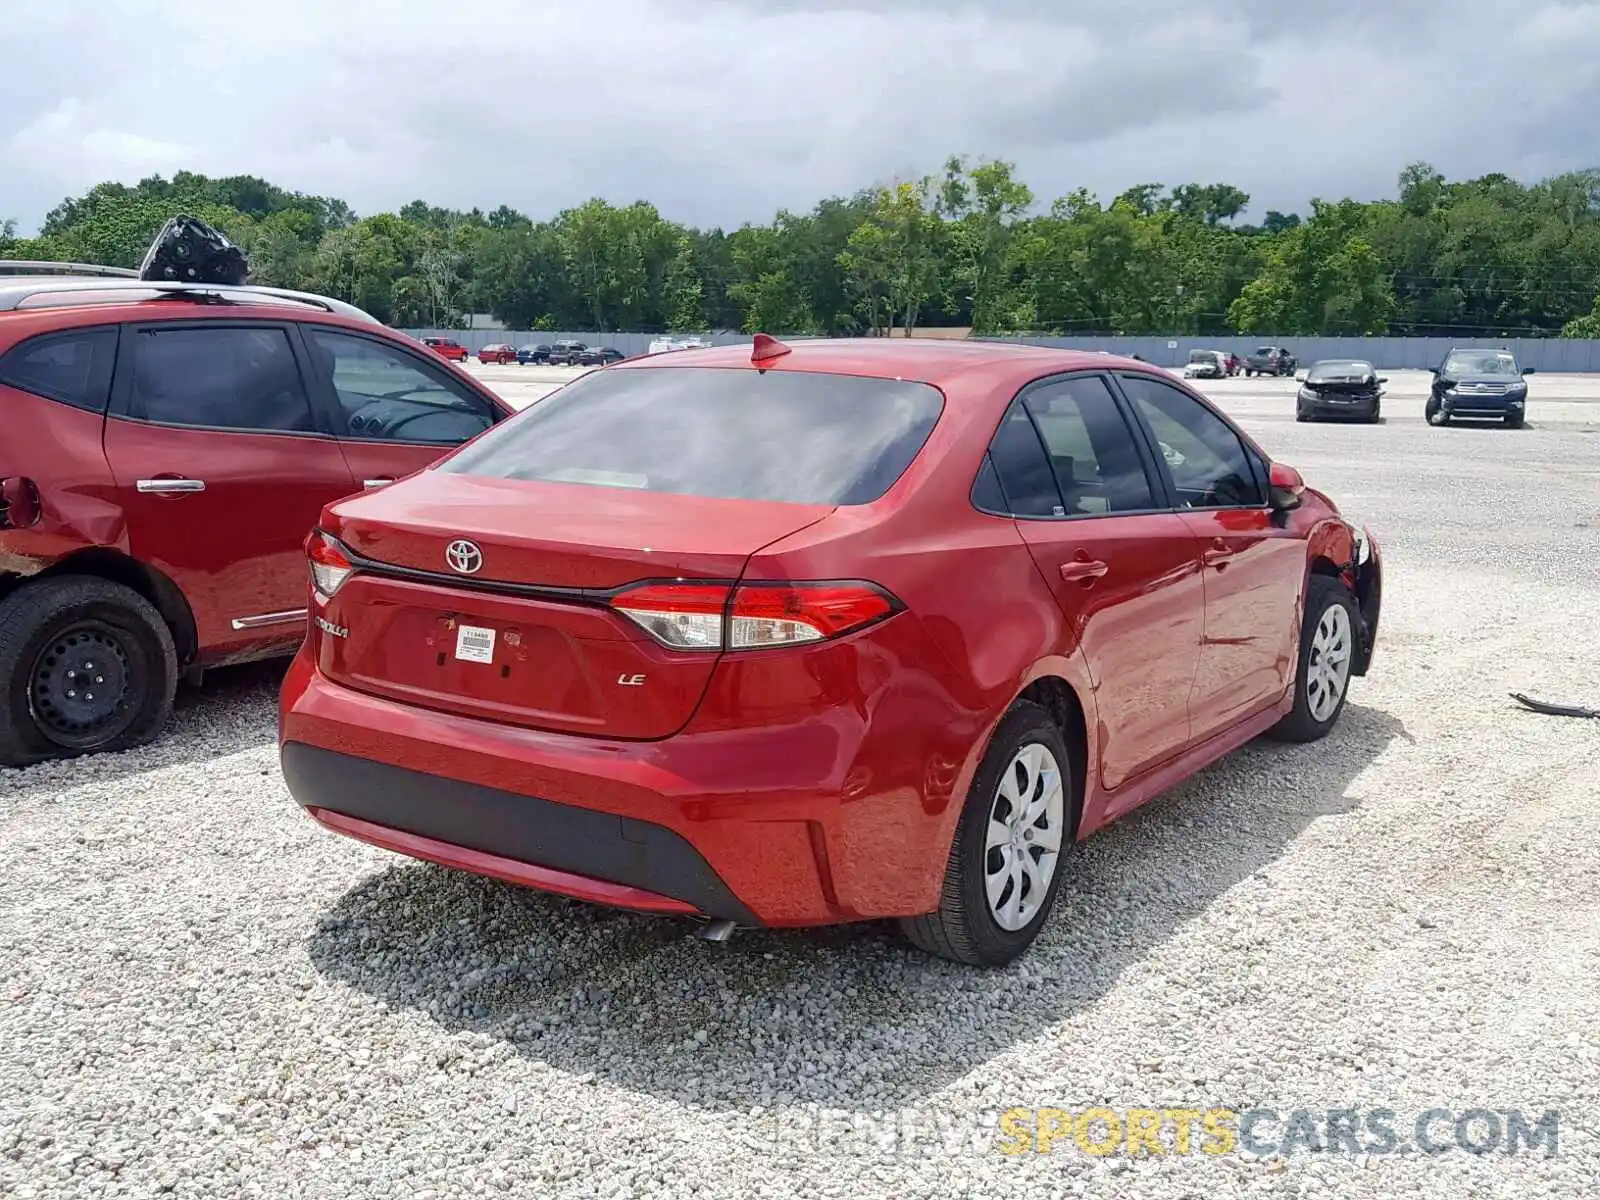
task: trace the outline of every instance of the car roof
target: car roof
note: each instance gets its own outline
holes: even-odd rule
[[[1147,363],[1094,351],[975,340],[858,338],[852,339],[797,339],[786,343],[790,352],[762,364],[766,369],[856,375],[889,379],[910,379],[939,386],[983,377],[996,383],[1022,382],[1048,374],[1078,370],[1124,369],[1172,378]],[[666,369],[752,367],[750,344],[695,348],[625,360],[619,369]]]
[[[355,306],[329,297],[287,289],[250,285],[239,286],[143,280],[106,269],[82,267],[83,273],[44,274],[0,274],[0,313],[27,311],[60,311],[112,305],[151,304],[207,308],[220,305],[270,307],[276,311],[310,309],[378,324],[377,319]],[[71,269],[77,264],[62,264]]]

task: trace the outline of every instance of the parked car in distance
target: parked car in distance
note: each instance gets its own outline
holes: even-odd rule
[[[1353,417],[1375,424],[1380,418],[1382,387],[1389,380],[1378,376],[1372,364],[1362,360],[1319,360],[1309,368],[1297,396],[1296,419],[1302,422],[1313,421],[1329,415]]]
[[[1274,346],[1262,346],[1244,357],[1244,374],[1248,377],[1259,375],[1285,376],[1294,374],[1298,362],[1286,348]]]
[[[517,349],[508,344],[489,344],[481,348],[477,353],[477,357],[480,363],[503,365],[517,363]]]
[[[516,359],[519,364],[546,364],[550,361],[551,346],[547,344],[533,344],[520,347],[516,353]]]
[[[1187,379],[1194,378],[1222,378],[1228,375],[1228,358],[1223,352],[1197,349],[1190,352],[1189,359],[1183,370],[1183,377]]]
[[[603,366],[622,361],[626,356],[615,347],[589,347],[578,353],[576,361],[578,365],[597,366]]]
[[[1455,348],[1449,352],[1439,367],[1435,368],[1424,415],[1430,425],[1443,426],[1460,417],[1498,420],[1508,427],[1519,428],[1525,424],[1528,391],[1526,376],[1534,374],[1534,368],[1519,368],[1515,355],[1504,349]]]
[[[145,283],[136,278],[0,277],[0,717],[0,767],[135,745],[163,729],[180,674],[294,651],[306,629],[304,540],[327,502],[413,473],[512,411],[490,392],[405,336],[338,300],[267,288]]]
[[[454,340],[444,337],[429,336],[421,339],[423,344],[431,349],[442,357],[454,362],[466,362],[469,356],[467,349]]]
[[[553,343],[550,349],[547,361],[553,365],[577,365],[580,355],[589,348],[584,342],[575,340],[560,340]]]
[[[760,335],[749,345],[636,358],[579,379],[424,473],[328,507],[308,548],[313,624],[281,690],[282,771],[294,799],[327,828],[420,858],[591,901],[750,926],[802,926],[891,917],[925,950],[970,964],[1002,964],[1026,949],[1045,922],[1068,863],[1065,848],[1260,734],[1315,741],[1338,722],[1352,678],[1367,672],[1380,615],[1382,566],[1376,542],[1208,403],[1162,370],[1091,353],[1003,344],[865,340],[780,343]]]

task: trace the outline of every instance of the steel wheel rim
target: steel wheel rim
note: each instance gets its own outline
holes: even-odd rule
[[[36,656],[28,685],[29,708],[39,729],[50,741],[69,749],[91,747],[115,735],[130,722],[133,674],[128,647],[119,632],[99,621],[77,623],[52,634]]]
[[[1352,656],[1353,642],[1350,618],[1344,604],[1333,604],[1324,610],[1313,636],[1307,665],[1306,696],[1310,715],[1318,722],[1327,721],[1337,709],[1347,686]]]
[[[991,916],[1004,931],[1016,932],[1025,928],[1038,916],[1057,870],[1064,830],[1065,800],[1062,770],[1051,749],[1036,741],[1020,748],[1005,769],[992,799],[985,837],[984,870],[985,897]]]

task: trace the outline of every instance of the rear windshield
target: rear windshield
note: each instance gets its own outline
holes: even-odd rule
[[[522,480],[575,483],[709,497],[827,505],[865,504],[877,499],[901,476],[923,445],[942,411],[942,395],[928,384],[828,374],[717,368],[643,368],[597,373],[577,381],[490,432],[439,467],[453,473]]]

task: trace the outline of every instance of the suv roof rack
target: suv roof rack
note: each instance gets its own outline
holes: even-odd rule
[[[28,309],[70,307],[75,305],[131,303],[158,299],[189,300],[198,303],[227,304],[296,304],[377,324],[377,319],[359,308],[336,299],[305,292],[254,285],[237,286],[138,279],[137,272],[124,272],[119,268],[89,268],[114,274],[114,278],[46,278],[9,280],[0,272],[0,312]],[[58,268],[74,264],[55,264],[41,264]]]
[[[34,260],[12,260],[0,259],[0,277],[8,275],[49,275],[139,278],[139,271],[131,269],[83,263]]]

